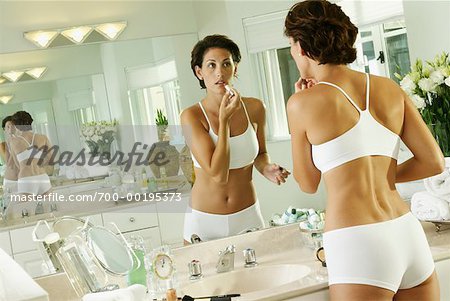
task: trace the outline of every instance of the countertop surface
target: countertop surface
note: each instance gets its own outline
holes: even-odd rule
[[[172,255],[176,266],[178,283],[177,288],[178,296],[184,296],[183,287],[194,283],[189,280],[187,263],[194,259],[200,260],[202,264],[204,280],[216,275],[215,266],[218,256],[218,252],[233,243],[236,248],[235,267],[234,272],[227,272],[232,273],[244,270],[244,264],[242,252],[245,248],[250,247],[255,249],[259,267],[267,267],[272,265],[295,264],[300,264],[307,267],[312,271],[305,277],[279,286],[241,294],[241,297],[232,299],[236,301],[265,300],[282,300],[315,292],[327,288],[327,271],[315,257],[314,250],[305,247],[300,237],[297,224],[271,228],[241,235],[179,248],[172,250]],[[35,279],[50,295],[50,300],[80,300],[74,293],[65,274],[58,274]],[[450,230],[440,232],[436,232],[433,224],[424,221],[422,224],[426,233],[432,252],[435,261],[450,259]],[[232,294],[241,292],[228,292]]]
[[[13,202],[8,210],[14,211],[16,213],[13,217],[6,220],[0,220],[0,232],[26,227],[33,226],[40,220],[53,221],[59,217],[68,215],[73,216],[85,216],[135,207],[144,206],[154,204],[156,213],[158,205],[159,211],[179,210],[177,209],[172,209],[178,198],[188,196],[190,192],[190,185],[181,178],[173,179],[171,187],[165,190],[156,191],[146,196],[140,193],[129,193],[127,197],[119,198],[115,202],[112,197],[114,193],[111,187],[101,187],[75,193],[70,193],[64,192],[64,189],[70,189],[77,186],[61,187],[55,188],[50,195],[48,200],[43,201],[45,210],[43,214],[33,215],[37,202],[33,201],[25,202]],[[85,201],[69,200],[69,194],[80,196],[96,196],[91,201],[89,198]],[[158,194],[161,199],[164,198],[164,193],[168,193],[172,200],[173,204],[154,198]],[[16,217],[26,208],[30,215],[28,218]],[[57,211],[49,212],[50,203],[56,203],[57,207]],[[175,206],[185,206],[186,204],[179,203]],[[86,184],[85,182],[78,185]]]

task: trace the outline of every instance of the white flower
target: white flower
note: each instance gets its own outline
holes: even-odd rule
[[[414,71],[412,72],[406,76],[410,76],[411,80],[416,83],[418,82],[421,77],[420,73],[416,71]]]
[[[419,80],[418,85],[424,92],[429,92],[434,91],[435,85],[435,83],[429,78],[423,78]]]
[[[420,109],[424,108],[426,105],[425,99],[415,94],[414,94],[410,96],[412,101],[417,108]]]
[[[416,87],[416,85],[409,75],[406,75],[402,80],[400,83],[401,87],[407,92],[409,93],[413,91]]]
[[[441,69],[440,69],[433,71],[430,75],[430,79],[437,85],[439,85],[443,83],[444,81],[444,77],[443,73]]]
[[[450,76],[446,78],[444,82],[446,85],[450,87]]]
[[[97,142],[101,139],[100,138],[98,135],[93,135],[92,137],[92,141]]]

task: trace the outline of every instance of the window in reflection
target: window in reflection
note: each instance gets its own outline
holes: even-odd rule
[[[294,84],[300,77],[295,63],[290,54],[290,47],[278,47],[252,53],[252,62],[256,70],[261,97],[267,106],[267,115],[268,135],[269,139],[282,139],[289,136],[286,113],[286,105],[289,98],[294,92]],[[358,51],[358,57],[356,61],[348,66],[351,68],[362,72],[389,77],[398,82],[395,73],[404,75],[410,71],[410,60],[405,23],[403,19],[388,21],[361,28],[355,46]]]

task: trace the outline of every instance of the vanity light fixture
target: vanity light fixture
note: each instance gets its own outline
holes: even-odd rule
[[[71,41],[76,44],[80,44],[83,43],[86,38],[93,30],[93,28],[89,26],[80,26],[61,31],[61,35],[62,35]]]
[[[12,82],[17,82],[25,73],[25,71],[11,71],[0,74],[3,75],[1,76],[7,79]]]
[[[120,35],[127,25],[127,21],[117,21],[119,22],[114,22],[89,25],[84,25],[66,28],[59,29],[41,30],[25,32],[24,37],[32,42],[40,48],[47,48],[51,46],[52,42],[60,36],[64,37],[71,42],[78,45],[84,43],[86,39],[90,36],[93,31],[97,32],[108,40],[115,40]],[[101,40],[97,40],[89,42],[98,42]],[[57,47],[62,45],[53,45]]]
[[[7,82],[7,81],[12,82],[17,82],[22,79],[24,80],[35,79],[40,79],[47,69],[47,67],[37,67],[35,68],[30,68],[19,70],[8,71],[6,72],[0,73],[0,84],[3,84]],[[26,76],[24,78],[24,75],[28,75]]]
[[[115,40],[125,28],[127,26],[127,22],[123,21],[122,22],[108,23],[106,23],[95,26],[95,30],[101,34],[105,37],[110,40]]]
[[[39,30],[39,31],[24,32],[24,37],[35,44],[36,45],[41,48],[47,48],[53,41],[57,36],[59,33],[58,31],[48,30],[50,31],[46,31]]]
[[[47,67],[36,67],[38,68],[34,68],[28,69],[24,72],[29,75],[35,79],[37,79],[41,78],[44,73],[47,69]]]
[[[2,95],[4,96],[0,96],[0,102],[4,104],[7,104],[13,97],[13,95]]]

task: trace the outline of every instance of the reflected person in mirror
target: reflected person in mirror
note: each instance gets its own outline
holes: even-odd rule
[[[322,176],[327,187],[326,221],[323,242],[328,271],[331,300],[439,300],[439,289],[432,256],[421,224],[411,213],[408,206],[396,190],[395,183],[417,180],[441,173],[444,167],[443,155],[411,100],[395,82],[387,78],[366,74],[349,69],[346,65],[356,60],[355,41],[358,31],[338,5],[322,0],[309,0],[293,5],[285,20],[285,34],[290,39],[291,53],[303,80],[296,84],[298,91],[288,100],[288,116],[291,138],[295,179],[304,192],[315,193]],[[412,152],[414,157],[397,166],[400,139]]]
[[[12,120],[12,116],[6,116],[2,121],[2,128],[4,132],[5,139],[6,140],[0,143],[0,154],[5,165],[3,180],[3,192],[17,193],[17,182],[19,170],[15,163],[14,158],[11,156],[10,141],[11,138],[14,133],[15,128]]]
[[[11,148],[14,160],[19,169],[18,180],[18,193],[24,195],[31,197],[38,195],[44,195],[49,193],[51,189],[51,184],[45,168],[51,156],[51,152],[46,152],[47,147],[52,148],[49,139],[44,135],[35,133],[31,126],[33,119],[29,113],[25,111],[18,111],[12,116],[12,120],[15,126],[15,133],[11,140]]]
[[[181,115],[181,122],[185,139],[192,153],[196,180],[192,188],[191,205],[185,216],[184,229],[184,241],[188,242],[194,233],[204,241],[221,238],[244,232],[248,229],[265,227],[252,180],[253,166],[270,181],[278,185],[285,182],[290,173],[278,165],[270,162],[265,143],[265,109],[262,100],[249,97],[241,97],[240,93],[230,85],[236,75],[241,56],[238,46],[225,35],[211,35],[196,43],[191,54],[191,68],[201,87],[206,90],[206,96],[198,103],[184,110]]]

